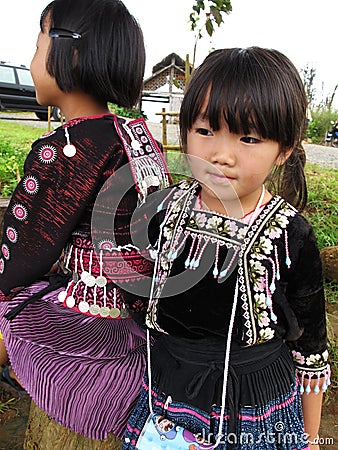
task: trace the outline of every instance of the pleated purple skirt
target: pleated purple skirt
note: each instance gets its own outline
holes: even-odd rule
[[[33,401],[51,417],[65,427],[91,438],[100,440],[105,439],[110,431],[121,438],[124,433],[128,418],[137,400],[145,367],[146,353],[146,341],[144,331],[131,319],[123,319],[117,320],[86,316],[64,307],[59,303],[57,296],[61,289],[50,293],[41,299],[29,305],[11,322],[5,319],[4,315],[17,304],[45,287],[47,283],[39,282],[23,290],[11,303],[0,303],[0,325],[12,366]]]

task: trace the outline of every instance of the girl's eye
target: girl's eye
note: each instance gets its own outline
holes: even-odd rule
[[[260,139],[250,136],[245,136],[240,139],[240,140],[245,143],[252,144],[260,143],[261,141]]]
[[[199,134],[205,136],[212,136],[212,132],[210,130],[203,128],[197,128],[196,131]]]

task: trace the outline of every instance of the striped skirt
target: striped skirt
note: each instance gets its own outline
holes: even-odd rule
[[[128,418],[138,398],[145,366],[146,344],[144,331],[131,319],[123,319],[117,320],[86,316],[64,307],[59,303],[57,297],[60,290],[51,292],[28,306],[10,322],[4,318],[4,314],[17,304],[46,286],[45,282],[39,282],[22,291],[12,302],[0,304],[0,328],[3,334],[12,367],[35,404],[65,428],[93,439],[100,440],[105,439],[110,431],[121,438],[124,432]]]
[[[152,415],[149,406],[149,385],[147,377],[144,377],[140,399],[128,422],[122,449],[183,450],[205,450],[215,448],[219,450],[303,450],[308,448],[304,427],[300,396],[292,362],[287,348],[282,342],[263,344],[254,348],[236,349],[233,353],[234,358],[230,360],[226,408],[221,433],[219,433],[220,407],[220,397],[223,374],[222,367],[218,368],[218,363],[222,364],[220,357],[222,351],[216,350],[215,339],[204,347],[200,342],[194,343],[181,338],[179,347],[177,338],[164,336],[155,343],[152,352],[151,366],[153,370],[151,399]],[[191,382],[195,377],[193,396]],[[216,438],[218,445],[215,447]]]

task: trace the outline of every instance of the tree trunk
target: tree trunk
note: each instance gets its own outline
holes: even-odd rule
[[[52,419],[31,400],[30,414],[28,420],[24,446],[24,450],[113,450],[120,450],[122,445],[122,441],[111,433],[109,434],[107,439],[101,441],[91,439],[76,433],[62,426]]]

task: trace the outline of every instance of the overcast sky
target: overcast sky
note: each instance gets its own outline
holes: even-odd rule
[[[300,71],[307,65],[316,69],[316,86],[320,98],[322,89],[325,94],[330,93],[338,82],[338,68],[336,44],[337,36],[337,0],[232,0],[233,11],[226,18],[211,40],[205,33],[203,40],[198,41],[196,64],[200,63],[212,48],[243,47],[254,45],[278,49],[287,55]],[[175,52],[184,59],[187,53],[192,57],[195,37],[188,24],[188,20],[194,0],[124,0],[125,4],[133,15],[137,18],[144,32],[147,55],[146,78],[151,75],[152,67],[170,53]],[[0,59],[29,66],[35,47],[36,37],[39,30],[39,18],[42,10],[50,2],[47,0],[0,0],[0,15],[1,19],[0,34]],[[338,93],[335,104],[338,108]]]

